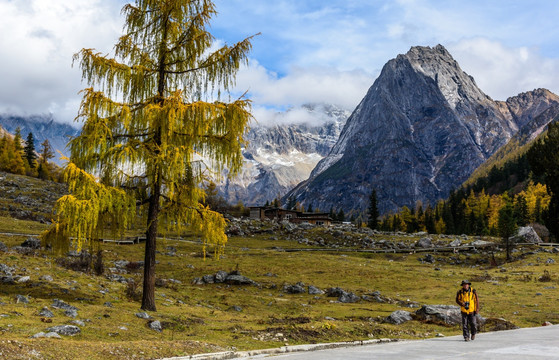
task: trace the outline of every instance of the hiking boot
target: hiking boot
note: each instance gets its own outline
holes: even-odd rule
[[[475,334],[472,334],[471,336],[471,340],[474,340],[475,338]]]
[[[467,342],[470,341],[470,338],[466,337],[463,339]]]

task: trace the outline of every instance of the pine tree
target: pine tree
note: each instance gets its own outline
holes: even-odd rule
[[[287,203],[286,208],[289,210],[295,210],[296,206],[296,201],[294,196],[292,195],[290,195],[287,200]]]
[[[343,209],[340,209],[337,215],[337,221],[344,222],[345,220],[345,215]]]
[[[30,168],[34,168],[36,165],[36,160],[37,156],[35,152],[34,138],[32,133],[30,132],[25,142],[24,151],[25,156],[27,163]]]
[[[378,228],[378,221],[379,213],[377,199],[377,194],[375,189],[373,189],[369,198],[368,217],[368,222],[367,224],[369,228],[374,230]]]
[[[230,89],[240,66],[247,63],[252,40],[248,38],[232,46],[214,47],[214,38],[207,29],[216,10],[212,0],[136,0],[134,4],[127,4],[122,8],[125,19],[124,33],[115,46],[115,57],[104,56],[92,49],[82,49],[73,59],[79,63],[84,79],[90,87],[84,90],[78,118],[84,124],[81,134],[70,142],[71,158],[65,170],[65,177],[71,193],[57,201],[58,222],[45,237],[50,242],[71,236],[75,237],[79,247],[88,239],[97,239],[105,223],[115,225],[115,231],[122,233],[140,213],[145,218],[146,230],[142,309],[155,311],[155,267],[156,239],[159,232],[174,228],[177,232],[187,225],[201,234],[204,255],[208,245],[213,245],[218,256],[227,241],[224,217],[201,204],[204,198],[203,183],[207,171],[218,176],[226,166],[234,176],[242,165],[243,136],[251,116],[249,100],[241,98],[228,103],[221,100],[221,92]],[[200,156],[207,161],[202,163]]]
[[[306,212],[311,213],[314,211],[313,208],[313,207],[312,203],[310,203],[307,208]]]
[[[499,234],[502,238],[505,245],[507,261],[511,261],[511,247],[510,238],[514,233],[516,229],[517,225],[514,216],[514,211],[511,199],[505,194],[504,196],[505,202],[505,206],[499,210],[499,217],[498,228]]]

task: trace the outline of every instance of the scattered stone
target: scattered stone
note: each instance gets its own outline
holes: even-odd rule
[[[462,243],[460,239],[456,239],[452,241],[449,245],[449,246],[453,247],[457,247],[461,246]]]
[[[30,280],[30,276],[19,276],[14,278],[15,282],[20,284],[29,282]]]
[[[240,306],[234,305],[236,306],[232,306],[227,310],[230,311],[242,312],[243,308]]]
[[[36,249],[40,249],[41,247],[41,243],[39,239],[32,237],[30,237],[26,239],[20,246],[24,248]]]
[[[48,309],[48,307],[44,307],[39,311],[38,315],[44,317],[49,318],[53,318],[54,316],[53,312]]]
[[[66,316],[74,318],[78,316],[78,313],[76,309],[67,309],[69,310],[65,310],[64,313]]]
[[[82,320],[72,320],[71,323],[75,325],[82,326],[82,327],[86,325],[85,324]]]
[[[290,285],[284,285],[283,290],[285,293],[292,294],[298,294],[305,293],[306,291],[304,287],[304,284],[300,282],[296,283],[298,284]]]
[[[116,267],[119,268],[124,269],[128,266],[130,262],[126,260],[118,260],[114,262]]]
[[[429,248],[433,247],[431,238],[427,237],[425,237],[420,239],[413,245],[417,248]]]
[[[431,254],[427,254],[423,259],[419,259],[423,261],[423,262],[430,263],[431,263],[431,264],[435,262],[435,259],[433,255]]]
[[[162,332],[162,326],[159,320],[153,320],[155,321],[151,321],[148,323],[148,327],[153,330],[158,332]]]
[[[551,258],[548,258],[545,263],[548,264],[554,264],[555,262],[555,260]]]
[[[434,336],[439,337],[445,337],[445,335],[441,333],[438,333]]]
[[[166,287],[167,285],[167,281],[166,279],[158,278],[155,281],[155,286],[158,287]]]
[[[361,298],[353,293],[351,292],[344,292],[338,299],[339,302],[344,303],[355,303],[361,300]]]
[[[202,277],[202,281],[207,284],[213,284],[215,281],[215,275],[205,275]]]
[[[259,284],[249,278],[239,274],[229,274],[224,282],[228,284],[235,285],[257,285]]]
[[[488,241],[480,240],[479,239],[474,241],[473,242],[469,244],[471,245],[481,247],[487,246],[489,245],[493,245],[493,243]]]
[[[103,305],[103,306],[111,308],[113,307],[113,304],[110,302],[105,302]]]
[[[150,319],[151,317],[150,315],[145,312],[139,312],[141,313],[136,313],[135,316],[142,319]]]
[[[516,235],[513,236],[508,239],[514,243],[541,243],[542,241],[541,239],[536,232],[533,227],[529,226],[525,226],[527,227],[522,227],[518,228]]]
[[[543,294],[539,292],[534,295],[538,296],[542,296]]]
[[[8,247],[2,242],[0,242],[0,252],[6,252],[8,251]]]
[[[57,309],[68,310],[79,310],[78,308],[71,305],[63,301],[58,299],[54,299],[53,302],[52,307]]]
[[[450,325],[455,325],[461,323],[461,315],[459,306],[449,305],[423,305],[420,309],[416,311],[417,319],[429,322],[442,323]]]
[[[56,338],[61,339],[61,337],[58,333],[54,332],[50,332],[44,333],[45,332],[40,332],[30,337],[35,339],[38,338]]]
[[[217,283],[223,283],[226,279],[229,274],[225,271],[221,270],[217,272],[214,277],[214,281]]]
[[[332,317],[326,316],[324,319],[328,321],[336,321],[336,319]]]
[[[29,303],[29,300],[27,296],[21,295],[16,295],[16,303],[20,303],[27,304]]]
[[[508,321],[502,318],[486,318],[484,324],[484,330],[487,331],[498,331],[507,330],[518,329],[519,327]]]
[[[51,327],[45,330],[49,332],[54,332],[60,335],[69,336],[73,336],[78,334],[82,331],[81,330],[80,328],[74,325],[61,325],[57,326]]]
[[[308,288],[308,293],[312,295],[321,295],[325,293],[324,291],[312,285],[309,285]]]
[[[384,322],[391,323],[389,324],[399,325],[405,322],[413,320],[411,313],[407,311],[403,310],[397,310],[393,312],[390,315],[384,319]]]
[[[121,275],[117,274],[109,274],[105,277],[109,280],[115,282],[119,282],[125,284],[126,284],[130,281],[127,278]]]
[[[53,281],[53,277],[50,275],[43,275],[39,277],[39,280],[44,281],[51,282]]]
[[[167,246],[166,251],[167,249],[167,251],[166,255],[169,256],[176,256],[177,249],[175,247],[171,246]]]

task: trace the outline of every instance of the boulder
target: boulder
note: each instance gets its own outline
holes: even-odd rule
[[[0,252],[6,252],[8,251],[8,247],[2,242],[0,242]]]
[[[51,282],[53,281],[53,277],[50,275],[43,275],[39,277],[39,280],[44,281]]]
[[[205,275],[202,277],[202,281],[207,284],[213,284],[215,281],[215,275]]]
[[[150,315],[145,312],[139,312],[141,313],[136,313],[135,316],[142,319],[150,319],[151,317]]]
[[[29,303],[29,300],[27,296],[21,295],[17,294],[19,295],[16,295],[16,303],[20,303],[27,304]]]
[[[216,283],[223,283],[226,279],[229,274],[225,271],[221,270],[215,274],[215,278],[214,279]]]
[[[61,337],[58,333],[54,332],[50,332],[44,333],[45,332],[40,332],[30,337],[33,338],[56,338],[60,339]]]
[[[30,237],[26,239],[20,246],[24,248],[39,249],[41,248],[41,243],[39,239],[38,238]]]
[[[543,242],[536,232],[531,226],[525,226],[527,227],[522,227],[518,228],[517,233],[513,236],[508,239],[514,243],[533,243],[535,244]]]
[[[408,321],[413,320],[411,313],[407,311],[403,310],[398,310],[393,312],[390,315],[384,319],[384,322],[392,324],[399,325],[403,323]]]
[[[54,316],[54,314],[47,308],[49,307],[44,307],[39,311],[38,315],[47,318],[53,318]]]
[[[420,309],[416,311],[416,319],[429,322],[440,323],[450,325],[455,325],[461,323],[461,316],[460,307],[453,305],[423,305]]]
[[[312,285],[309,285],[308,288],[308,293],[312,295],[320,295],[324,294],[324,291]]]
[[[73,310],[77,311],[79,309],[63,301],[58,299],[54,299],[53,302],[52,307],[57,309],[68,310]]]
[[[453,247],[457,247],[461,246],[462,243],[460,239],[456,239],[452,241],[449,245],[449,246]]]
[[[82,331],[81,330],[80,328],[74,325],[61,325],[57,326],[51,327],[45,330],[49,332],[54,332],[60,335],[69,336],[73,336],[78,334]]]
[[[417,248],[429,248],[433,247],[431,238],[427,237],[425,237],[420,239],[413,245]]]
[[[292,294],[298,294],[305,293],[306,291],[305,287],[304,289],[304,284],[300,282],[296,283],[298,284],[291,285],[287,285],[289,284],[284,285],[283,290],[285,293]]]
[[[361,300],[361,298],[355,294],[351,292],[344,292],[338,299],[339,302],[344,303],[355,303]]]
[[[158,332],[162,332],[162,326],[160,321],[159,320],[155,320],[148,323],[148,327],[153,330]]]
[[[235,285],[258,285],[256,282],[242,275],[238,274],[236,274],[230,275],[232,274],[228,275],[224,282],[228,284]]]
[[[338,287],[333,287],[335,288],[328,288],[326,291],[326,295],[329,297],[338,297],[345,293],[346,292],[342,289]]]
[[[498,331],[507,330],[518,329],[519,327],[509,321],[506,320],[502,318],[485,318],[484,321],[483,328],[484,326],[484,331]]]
[[[78,316],[78,313],[76,309],[68,309],[64,311],[64,313],[66,316],[74,318]]]

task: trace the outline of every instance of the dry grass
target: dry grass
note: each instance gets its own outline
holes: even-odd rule
[[[333,302],[334,298],[304,294],[290,295],[282,292],[283,285],[303,282],[323,289],[337,286],[361,296],[378,290],[385,297],[395,300],[414,301],[420,304],[453,304],[455,294],[463,278],[473,279],[483,305],[482,315],[488,317],[502,317],[522,327],[540,325],[543,321],[559,322],[556,306],[559,266],[558,254],[537,253],[498,268],[490,268],[480,264],[484,255],[435,254],[436,264],[424,264],[417,260],[425,254],[373,254],[330,252],[284,252],[271,249],[303,247],[295,242],[283,240],[280,234],[231,238],[224,256],[219,260],[202,258],[200,245],[192,242],[162,240],[158,242],[157,277],[181,281],[156,288],[157,312],[150,315],[162,323],[164,330],[160,334],[147,328],[147,321],[136,317],[140,304],[129,295],[130,285],[110,281],[106,277],[69,270],[58,265],[53,254],[44,251],[32,256],[0,252],[0,263],[17,268],[17,274],[31,276],[30,283],[19,285],[3,285],[0,289],[0,322],[0,357],[8,359],[26,358],[91,359],[148,359],[230,349],[252,349],[282,346],[286,343],[292,344],[352,340],[383,337],[402,338],[429,338],[440,332],[446,335],[459,334],[459,328],[428,324],[412,321],[399,326],[382,323],[382,319],[397,309],[412,310],[393,303],[361,302],[353,304]],[[59,340],[30,340],[30,336],[53,325],[68,324],[72,319],[50,306],[54,298],[61,299],[79,308],[79,319],[85,321],[80,335]],[[235,269],[258,282],[260,286],[230,286],[223,284],[191,285],[192,278]],[[108,245],[103,245],[104,274],[109,274],[116,260],[139,261],[143,259],[143,245]],[[55,313],[52,324],[44,324],[36,313],[46,305]],[[9,246],[19,245],[26,237],[0,236],[0,240]],[[140,280],[142,269],[131,266],[123,276]],[[14,221],[13,229],[37,229],[42,226]],[[16,294],[29,296],[30,304],[15,303]],[[395,241],[413,242],[413,238],[392,236]],[[45,274],[53,276],[53,282],[40,281],[39,277]],[[309,237],[317,236],[326,237],[320,230],[309,231]],[[166,255],[168,245],[177,249],[175,256]],[[450,256],[461,261],[461,265],[448,265]],[[3,218],[0,227],[8,227],[9,219]],[[555,258],[556,264],[545,264],[547,258]],[[537,281],[546,273],[550,281]],[[242,307],[241,313],[230,309],[234,306]],[[110,301],[113,307],[103,306]]]

